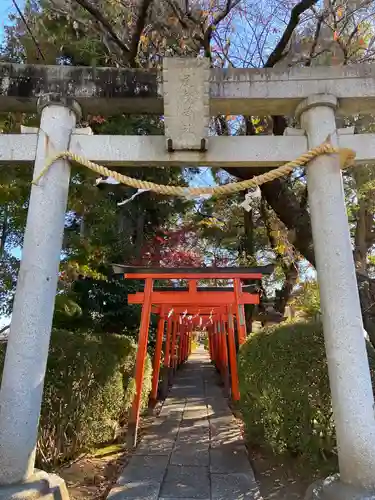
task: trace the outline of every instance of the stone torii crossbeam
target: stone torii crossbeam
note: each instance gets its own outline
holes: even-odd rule
[[[111,166],[207,166],[226,167],[277,166],[322,143],[330,136],[333,146],[355,149],[358,163],[374,162],[375,158],[375,134],[354,135],[351,130],[337,130],[335,114],[375,113],[375,66],[294,68],[285,72],[278,70],[259,70],[209,69],[206,59],[165,59],[163,72],[102,68],[76,68],[0,64],[0,111],[41,112],[40,129],[24,129],[25,134],[0,135],[0,162],[7,165],[35,163],[34,179],[40,174],[48,158],[62,151],[70,150],[93,161]],[[323,315],[323,322],[339,456],[340,478],[327,482],[308,494],[311,499],[375,499],[375,433],[374,400],[368,363],[338,155],[323,155],[308,165],[308,190],[315,252]],[[13,498],[21,491],[30,491],[30,481],[41,498],[50,491],[46,485],[54,483],[49,476],[35,476],[34,469],[38,424],[53,313],[71,168],[66,160],[58,159],[38,184],[32,186],[22,255],[0,394],[0,485],[0,498]],[[165,137],[91,136],[89,130],[76,128],[82,110],[95,114],[138,113],[164,114]],[[275,113],[295,116],[301,127],[298,131],[290,130],[285,137],[208,137],[209,118],[215,115],[262,115]]]

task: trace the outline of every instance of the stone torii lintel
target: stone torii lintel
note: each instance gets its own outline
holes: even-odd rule
[[[71,137],[69,151],[97,163],[105,165],[110,168],[127,167],[152,167],[177,166],[189,167],[206,165],[219,168],[276,167],[293,160],[308,150],[307,139],[304,134],[280,136],[226,136],[209,138],[209,147],[206,152],[194,151],[180,151],[168,152],[165,136],[124,136],[92,135],[89,129],[74,129]],[[34,163],[38,137],[37,128],[31,128],[20,134],[0,134],[0,164],[9,165],[9,163],[30,165]],[[353,149],[356,153],[355,164],[367,164],[375,161],[375,134],[359,134],[347,133],[345,129],[338,129],[338,140],[340,148]]]
[[[344,66],[278,69],[209,69],[209,110],[211,117],[220,114],[233,115],[254,114],[274,114],[276,109],[278,114],[293,115],[297,105],[310,95],[321,94],[334,94],[340,101],[339,111],[345,114],[370,113],[375,112],[375,65],[360,64],[353,66]],[[154,70],[138,70],[121,68],[22,65],[7,63],[0,63],[0,112],[5,111],[35,112],[38,97],[45,94],[54,93],[73,98],[80,104],[84,113],[108,115],[121,113],[138,114],[164,114],[163,95],[163,72]]]

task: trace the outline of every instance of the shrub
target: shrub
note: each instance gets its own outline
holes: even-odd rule
[[[204,349],[208,351],[209,349],[209,344],[208,337],[207,335],[203,337],[202,342],[202,343],[204,347]]]
[[[288,452],[299,455],[305,455],[314,461],[335,451],[336,445],[323,334],[321,323],[315,322],[304,323],[301,322],[272,327],[250,336],[244,346],[240,349],[239,362],[239,373],[241,397],[240,403],[248,439],[253,444],[269,444],[276,453]],[[370,364],[373,372],[375,366],[372,347],[368,346]]]
[[[52,334],[45,383],[39,429],[37,463],[43,467],[54,466],[96,446],[113,441],[126,423],[127,416],[134,394],[135,385],[132,377],[137,346],[130,337],[108,334],[85,334],[77,332],[73,333],[61,330],[54,330]],[[151,379],[152,371],[150,361],[147,357],[142,395],[142,405],[146,405],[151,387]]]

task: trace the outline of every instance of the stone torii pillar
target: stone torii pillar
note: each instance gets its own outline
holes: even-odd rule
[[[324,333],[334,416],[337,438],[340,475],[340,480],[330,478],[307,493],[306,499],[327,499],[334,500],[375,499],[375,432],[374,401],[363,329],[362,317],[356,279],[344,194],[342,178],[338,155],[324,155],[313,160],[307,168],[308,192],[317,272],[320,291]],[[329,136],[333,146],[338,146],[335,117],[337,100],[335,96],[322,94],[313,96],[303,101],[298,107],[296,113],[307,136],[309,148],[313,148],[324,142]]]
[[[20,269],[18,279],[0,394],[0,485],[9,485],[0,487],[0,498],[25,498],[29,490],[43,494],[47,494],[51,485],[50,476],[34,474],[35,456],[40,412],[56,292],[70,177],[70,166],[66,160],[58,160],[38,183],[32,186]],[[45,165],[48,158],[59,152],[69,149],[70,137],[80,113],[80,107],[75,101],[55,95],[47,94],[38,100],[38,109],[41,114],[34,173],[34,180]],[[63,497],[67,499],[67,493],[63,483],[60,487]]]

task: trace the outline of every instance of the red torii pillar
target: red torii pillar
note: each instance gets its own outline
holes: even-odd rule
[[[135,446],[137,441],[141,398],[143,382],[144,367],[147,353],[147,349],[149,326],[151,311],[151,300],[153,284],[152,278],[146,278],[145,285],[143,306],[142,308],[138,344],[135,365],[135,377],[136,391],[130,412],[128,425],[127,440],[131,446]]]
[[[168,317],[167,324],[166,334],[166,338],[164,348],[164,362],[163,366],[162,387],[162,391],[161,395],[163,399],[167,396],[169,384],[169,375],[171,355],[171,339],[173,323],[171,317]]]
[[[236,278],[233,280],[234,284],[234,290],[236,305],[237,330],[238,334],[238,338],[239,346],[246,342],[247,335],[245,317],[243,304],[240,303],[240,297],[242,292],[242,288],[241,284],[240,279]]]
[[[237,360],[235,340],[234,326],[233,321],[232,307],[230,304],[228,307],[228,347],[230,364],[230,371],[231,387],[232,397],[234,401],[239,401],[240,397],[238,378]]]
[[[151,408],[155,405],[157,398],[158,386],[160,370],[161,359],[163,339],[165,325],[165,321],[164,310],[162,309],[158,322],[156,338],[156,342],[154,356],[153,364],[152,387],[150,396],[149,405]]]

